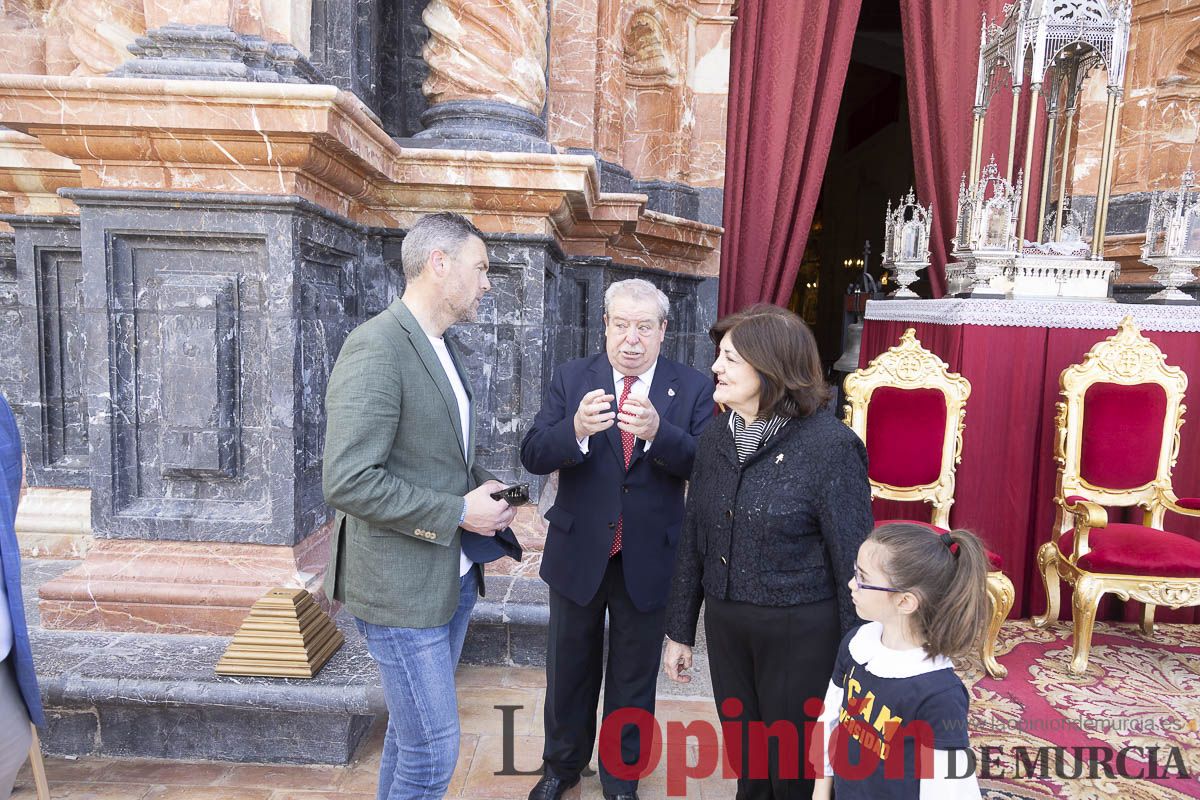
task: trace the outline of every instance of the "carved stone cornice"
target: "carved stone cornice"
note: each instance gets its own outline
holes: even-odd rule
[[[422,88],[431,105],[452,101],[483,100],[509,103],[536,115],[540,115],[546,99],[547,13],[545,0],[493,0],[485,4],[468,0],[431,0],[421,15],[430,35],[422,54],[430,70]]]
[[[14,130],[0,129],[0,210],[4,213],[37,216],[55,216],[78,213],[74,202],[56,195],[59,188],[80,186],[79,167],[68,159],[47,151],[35,138]]]
[[[78,164],[83,188],[182,190],[300,195],[352,219],[371,218],[362,201],[382,176],[372,165],[386,162],[386,153],[396,146],[355,98],[347,99],[333,86],[10,75],[0,77],[0,122],[37,138],[43,147]]]
[[[116,190],[185,191],[300,196],[360,224],[389,227],[406,226],[419,214],[449,209],[471,215],[484,230],[553,235],[569,255],[606,255],[620,261],[689,274],[717,275],[720,228],[645,211],[646,195],[601,194],[595,159],[585,155],[403,148],[383,131],[375,117],[353,94],[319,85],[0,75],[0,123],[33,136],[60,166],[78,165],[78,187]]]

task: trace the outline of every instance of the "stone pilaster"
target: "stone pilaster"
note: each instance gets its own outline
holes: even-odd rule
[[[42,587],[42,617],[45,627],[98,628],[162,632],[231,633],[253,600],[275,584],[315,588],[327,552],[323,540],[331,513],[323,502],[320,480],[325,382],[344,336],[360,320],[356,298],[363,252],[363,230],[293,198],[77,190],[71,195],[81,207],[82,313],[94,544],[82,565]]]
[[[22,432],[27,459],[27,482],[33,487],[88,487],[89,460],[88,402],[84,374],[86,339],[83,316],[83,281],[78,217],[8,215],[3,218],[14,230],[15,304],[11,309],[18,324],[6,327],[2,343],[5,392]]]
[[[16,526],[22,552],[31,556],[80,558],[90,544],[90,492],[87,487],[88,449],[86,395],[83,389],[83,344],[80,286],[80,253],[77,208],[56,193],[59,188],[79,186],[79,168],[66,158],[47,152],[35,138],[7,129],[0,129],[0,208],[8,234],[0,234],[0,389],[12,406],[22,433],[30,488],[22,502]]]
[[[430,0],[421,17],[430,35],[421,53],[430,70],[422,89],[430,105],[421,118],[425,129],[416,137],[443,140],[445,145],[466,149],[509,150],[529,152],[550,152],[545,123],[547,44],[547,0],[498,0],[486,4],[465,0]]]

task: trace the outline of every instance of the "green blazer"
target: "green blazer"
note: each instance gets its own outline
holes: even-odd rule
[[[353,616],[378,625],[424,628],[447,624],[458,604],[461,530],[457,527],[463,507],[462,495],[494,476],[475,465],[474,402],[465,453],[458,404],[441,363],[421,326],[399,297],[388,308],[349,333],[330,376],[326,397],[327,418],[323,468],[324,497],[337,512],[324,588],[327,596],[342,601]],[[459,365],[459,375],[470,397],[470,383]]]

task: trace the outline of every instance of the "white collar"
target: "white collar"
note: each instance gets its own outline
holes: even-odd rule
[[[858,629],[849,642],[849,649],[851,657],[873,675],[884,678],[908,678],[942,669],[953,669],[953,661],[943,656],[930,658],[922,647],[898,651],[882,644],[882,624],[878,622],[869,622]]]
[[[644,383],[647,388],[647,392],[652,384],[657,364],[657,358],[651,364],[648,370],[637,376],[638,380],[632,385],[637,388],[639,382]],[[614,386],[619,397],[621,393],[621,387],[625,376],[614,368],[613,372]]]

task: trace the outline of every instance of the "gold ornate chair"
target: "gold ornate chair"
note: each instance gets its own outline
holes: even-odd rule
[[[940,533],[949,529],[950,509],[954,502],[956,466],[961,459],[966,403],[972,387],[963,376],[950,372],[946,364],[920,344],[912,327],[901,336],[900,343],[874,359],[866,368],[849,374],[844,381],[845,421],[863,440],[868,451],[869,475],[873,497],[902,501],[923,501],[932,505],[930,523],[918,522]],[[993,614],[981,645],[981,657],[986,671],[995,678],[1004,678],[1008,672],[995,658],[996,637],[1014,602],[1014,587],[1003,571],[1000,556],[988,550],[990,566],[986,584]]]
[[[1165,511],[1200,518],[1200,498],[1176,498],[1171,476],[1179,451],[1187,377],[1180,368],[1167,365],[1164,353],[1138,330],[1131,317],[1124,318],[1116,334],[1095,345],[1081,363],[1066,368],[1059,377],[1063,400],[1057,404],[1055,450],[1058,472],[1056,497],[1057,513],[1051,541],[1039,547],[1038,561],[1047,597],[1047,613],[1033,619],[1039,628],[1059,619],[1059,579],[1071,584],[1074,631],[1072,673],[1086,671],[1097,605],[1105,592],[1144,603],[1141,627],[1146,635],[1152,634],[1155,606],[1183,607],[1200,605],[1200,541],[1164,529]],[[1139,507],[1143,513],[1142,525],[1110,522],[1105,507]]]

